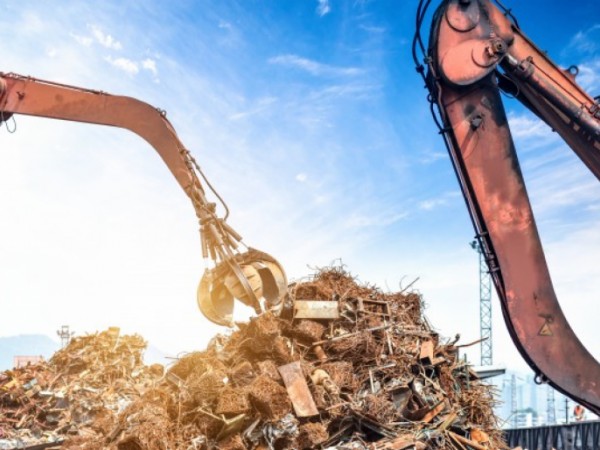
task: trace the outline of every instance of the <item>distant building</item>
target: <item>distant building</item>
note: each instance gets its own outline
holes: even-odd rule
[[[44,359],[41,355],[36,356],[30,355],[20,355],[18,356],[14,356],[13,361],[13,368],[19,368],[24,367],[30,364],[36,364],[40,362]]]

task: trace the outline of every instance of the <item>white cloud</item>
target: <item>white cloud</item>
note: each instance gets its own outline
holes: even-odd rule
[[[319,16],[322,17],[330,13],[331,9],[330,5],[329,0],[318,0],[318,3],[316,11]]]
[[[576,33],[562,53],[562,57],[566,62],[567,65],[575,63],[579,69],[579,73],[577,77],[577,82],[586,90],[593,95],[597,95],[600,88],[600,24],[596,24],[586,29]]]
[[[431,199],[420,202],[418,206],[419,208],[420,209],[428,211],[432,210],[439,206],[447,204],[447,200],[443,198],[438,198],[436,199]]]
[[[307,174],[305,173],[298,173],[295,177],[296,180],[301,183],[306,181],[307,179]]]
[[[139,67],[137,63],[129,59],[122,57],[112,59],[114,58],[108,56],[104,59],[113,66],[125,72],[130,76],[136,76],[139,72]]]
[[[323,194],[318,194],[320,195],[316,195],[313,200],[316,205],[321,205],[326,203],[330,201],[330,196]]]
[[[96,43],[108,49],[115,50],[121,50],[123,45],[110,34],[105,34],[101,29],[101,28],[95,25],[89,25],[88,28],[90,31],[91,35],[84,36],[74,33],[70,33],[71,37],[72,37],[80,44],[85,47],[89,47]]]
[[[359,28],[369,33],[376,34],[382,34],[386,32],[388,30],[384,27],[380,26],[367,25],[361,24],[360,23]]]
[[[595,178],[574,155],[569,155],[570,149],[564,148],[565,155],[563,159],[551,165],[541,166],[532,172],[530,177],[525,177],[535,213],[541,218],[559,218],[566,207],[574,207],[579,206],[583,207],[600,198],[600,186]]]
[[[444,160],[448,158],[448,152],[432,151],[427,153],[419,159],[419,163],[426,165],[432,164],[440,160]]]
[[[418,208],[425,211],[431,211],[441,206],[448,205],[452,200],[460,195],[460,193],[456,191],[450,191],[452,192],[447,192],[438,197],[434,198],[427,199],[422,201],[418,203]]]
[[[241,111],[230,115],[229,118],[231,120],[238,120],[247,118],[264,112],[268,110],[270,106],[277,102],[277,98],[268,96],[257,99],[253,105],[249,106],[247,110]]]
[[[148,58],[146,58],[141,62],[142,68],[151,72],[154,76],[158,75],[157,65],[155,60]]]
[[[571,228],[557,240],[548,244],[546,250],[548,262],[555,284],[557,296],[565,315],[576,333],[586,347],[596,358],[600,358],[600,350],[597,345],[597,327],[593,325],[593,313],[590,318],[589,312],[594,311],[600,289],[600,272],[598,268],[598,252],[600,248],[600,236],[597,231],[600,224],[596,221],[580,226]]]
[[[386,227],[408,217],[410,213],[404,212],[399,212],[371,214],[365,214],[361,212],[350,213],[344,221],[344,226],[347,228],[353,228],[358,229],[363,228]]]
[[[574,53],[579,55],[584,54],[590,54],[598,52],[600,50],[600,46],[598,38],[600,37],[600,24],[596,24],[585,30],[581,30],[575,34],[563,52],[563,55],[567,56]]]
[[[222,31],[215,37],[214,44],[218,46],[225,47],[230,49],[239,47],[244,45],[244,39],[239,27],[228,21],[220,19],[218,23],[218,28]]]
[[[546,139],[550,136],[552,136],[552,132],[551,128],[538,118],[529,113],[517,115],[513,113],[509,113],[508,118],[511,133],[515,139],[524,138],[522,139],[541,138]]]
[[[90,47],[93,43],[93,39],[91,37],[87,36],[82,36],[72,33],[71,32],[71,36],[75,39],[75,41],[82,45],[86,47]]]
[[[355,76],[364,73],[362,69],[354,67],[338,67],[325,64],[306,58],[291,54],[285,54],[270,58],[268,61],[271,64],[275,64],[287,67],[297,68],[316,76]]]
[[[93,36],[99,44],[107,48],[115,50],[120,50],[122,47],[121,43],[115,39],[109,34],[105,34],[98,26],[93,25],[89,27]]]
[[[586,62],[579,65],[579,73],[577,77],[577,83],[581,85],[586,91],[594,96],[599,94],[600,88],[600,58]]]
[[[531,113],[527,112],[517,115],[511,112],[508,116],[509,122],[530,198],[538,221],[558,220],[563,223],[564,219],[565,208],[581,208],[585,210],[588,205],[600,196],[600,186],[595,178],[560,137],[557,133],[552,132],[551,128]]]
[[[232,24],[229,22],[222,20],[220,20],[218,26],[219,28],[228,30],[232,30],[233,28]]]

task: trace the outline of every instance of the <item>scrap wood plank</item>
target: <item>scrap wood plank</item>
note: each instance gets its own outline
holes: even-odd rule
[[[318,411],[315,403],[303,373],[300,362],[297,361],[278,367],[278,370],[283,380],[295,412],[298,417],[310,417],[318,415]]]

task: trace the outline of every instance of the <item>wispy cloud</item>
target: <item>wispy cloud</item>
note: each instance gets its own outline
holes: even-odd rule
[[[579,31],[574,35],[565,49],[562,53],[564,57],[571,56],[573,53],[577,55],[588,54],[593,54],[600,51],[600,24],[596,24],[587,29]]]
[[[508,120],[511,133],[514,140],[516,148],[519,154],[531,153],[540,150],[547,152],[550,145],[561,145],[562,141],[559,135],[555,132],[545,123],[531,112],[525,111],[517,114],[512,111],[508,113]]]
[[[434,199],[430,199],[423,201],[419,203],[419,209],[425,210],[428,211],[432,210],[441,205],[445,205],[447,202],[447,200],[443,198],[436,198]]]
[[[95,25],[89,25],[88,27],[90,34],[86,35],[80,35],[75,33],[71,33],[71,37],[75,38],[75,41],[84,46],[89,47],[96,43],[108,49],[115,50],[121,50],[122,46],[121,42],[117,40],[111,35],[104,32],[99,26]]]
[[[426,153],[419,159],[419,163],[426,165],[429,165],[441,160],[445,160],[448,156],[447,152],[435,151],[431,151]]]
[[[157,65],[156,66],[156,61],[150,58],[146,58],[141,62],[142,68],[147,70],[153,74],[155,76],[159,75],[158,74]]]
[[[518,114],[510,113],[509,112],[508,119],[511,131],[514,138],[521,138],[525,139],[538,138],[547,138],[552,131],[549,126],[539,119],[529,113],[516,115]]]
[[[451,200],[456,198],[460,196],[460,192],[456,191],[450,191],[443,194],[437,197],[424,200],[418,203],[418,209],[425,211],[431,211],[440,207],[450,204]]]
[[[229,22],[221,19],[220,21],[219,19],[218,27],[221,29],[223,29],[231,31],[233,28],[232,24]]]
[[[157,65],[155,59],[147,58],[141,61],[137,61],[124,57],[113,58],[109,55],[103,59],[110,64],[110,65],[127,74],[128,76],[133,77],[139,74],[141,69],[148,72],[152,75],[155,82],[159,82]]]
[[[359,80],[350,79],[349,81],[321,86],[303,86],[299,91],[285,97],[281,101],[280,117],[286,118],[307,130],[321,131],[325,129],[334,127],[338,116],[340,103],[355,103],[372,100],[378,96],[381,89],[381,85]]]
[[[124,72],[130,76],[136,76],[139,72],[139,68],[138,63],[126,58],[122,57],[117,58],[113,58],[110,56],[106,56],[105,60],[114,67]]]
[[[77,42],[83,46],[85,47],[89,47],[93,44],[94,40],[91,36],[82,36],[72,33],[71,32],[71,37]]]
[[[360,23],[359,28],[369,33],[375,34],[379,35],[384,33],[388,30],[386,28],[382,26],[378,26],[361,24]]]
[[[240,28],[230,21],[222,19],[220,19],[217,26],[221,32],[215,36],[215,42],[220,46],[225,47],[231,49],[241,47],[244,43],[243,34]]]
[[[310,97],[312,100],[328,98],[351,97],[355,99],[362,98],[369,98],[373,92],[378,90],[381,86],[377,84],[365,82],[355,82],[351,83],[330,85],[322,89],[313,91]]]
[[[541,165],[533,170],[526,179],[527,184],[534,208],[534,212],[542,219],[561,218],[566,208],[579,207],[583,208],[600,198],[600,187],[594,176],[574,156],[569,154],[569,148],[564,148],[564,157],[547,165]]]
[[[600,57],[579,65],[579,74],[577,78],[577,82],[587,91],[593,94],[593,95],[597,95],[600,88]]]
[[[258,99],[252,106],[245,110],[231,114],[229,117],[230,120],[238,120],[247,118],[254,115],[259,114],[269,109],[270,106],[277,102],[277,98],[268,96]]]
[[[553,132],[546,124],[529,112],[518,114],[510,113],[508,117],[511,129],[530,198],[538,221],[556,220],[563,223],[565,211],[569,210],[572,215],[572,209],[585,211],[585,207],[596,198],[600,197],[600,187],[595,179],[562,140],[558,134]]]
[[[315,76],[354,76],[363,74],[365,70],[355,67],[338,67],[322,63],[306,58],[291,54],[286,54],[273,57],[268,60],[269,63],[302,70]]]
[[[563,51],[561,55],[566,64],[577,64],[579,71],[577,82],[590,93],[598,94],[594,91],[600,90],[600,24],[595,24],[587,29],[577,32]]]
[[[301,172],[296,175],[295,178],[297,181],[302,183],[306,181],[307,179],[308,178],[306,173]]]
[[[92,25],[90,28],[92,34],[96,41],[97,42],[104,47],[114,50],[119,50],[122,48],[122,44],[111,35],[103,32],[98,26]]]
[[[317,14],[321,17],[325,16],[326,15],[331,12],[331,7],[329,1],[330,0],[318,0],[318,4],[316,10]]]
[[[347,217],[344,221],[344,226],[347,228],[351,228],[358,229],[362,228],[387,227],[409,216],[409,212],[401,212],[383,213],[368,215],[358,212],[354,212]]]

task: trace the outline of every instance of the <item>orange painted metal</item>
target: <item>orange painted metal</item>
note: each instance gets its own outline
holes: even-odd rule
[[[19,114],[118,127],[132,131],[144,139],[156,150],[186,194],[190,197],[200,224],[203,257],[212,259],[217,264],[215,268],[206,270],[201,283],[198,302],[201,310],[208,319],[222,325],[232,325],[233,298],[239,299],[259,312],[264,309],[279,309],[287,291],[287,281],[282,266],[269,255],[251,249],[243,253],[238,253],[237,248],[242,239],[224,220],[216,215],[214,203],[209,202],[197,174],[201,173],[192,156],[179,139],[165,112],[136,99],[17,75],[0,73],[0,123],[14,114]],[[234,292],[225,292],[228,288]]]
[[[179,152],[185,147],[178,138],[171,124],[160,111],[148,104],[129,97],[110,95],[102,92],[77,88],[11,74],[0,74],[2,82],[6,87],[3,92],[0,88],[0,110],[6,113],[20,114],[111,126],[127,129],[137,134],[148,142],[158,153],[183,189],[190,195],[192,190],[200,190],[199,182],[186,165]]]
[[[428,86],[442,118],[443,131],[474,225],[483,248],[501,303],[506,324],[517,348],[541,381],[545,381],[596,413],[600,413],[600,365],[581,343],[566,320],[555,294],[498,88],[499,80],[514,87],[519,99],[558,132],[600,180],[600,114],[596,114],[598,104],[575,83],[574,77],[557,67],[544,53],[540,51],[489,0],[448,0],[435,12],[430,41],[430,70]],[[504,73],[498,74],[498,66],[504,68]]]

